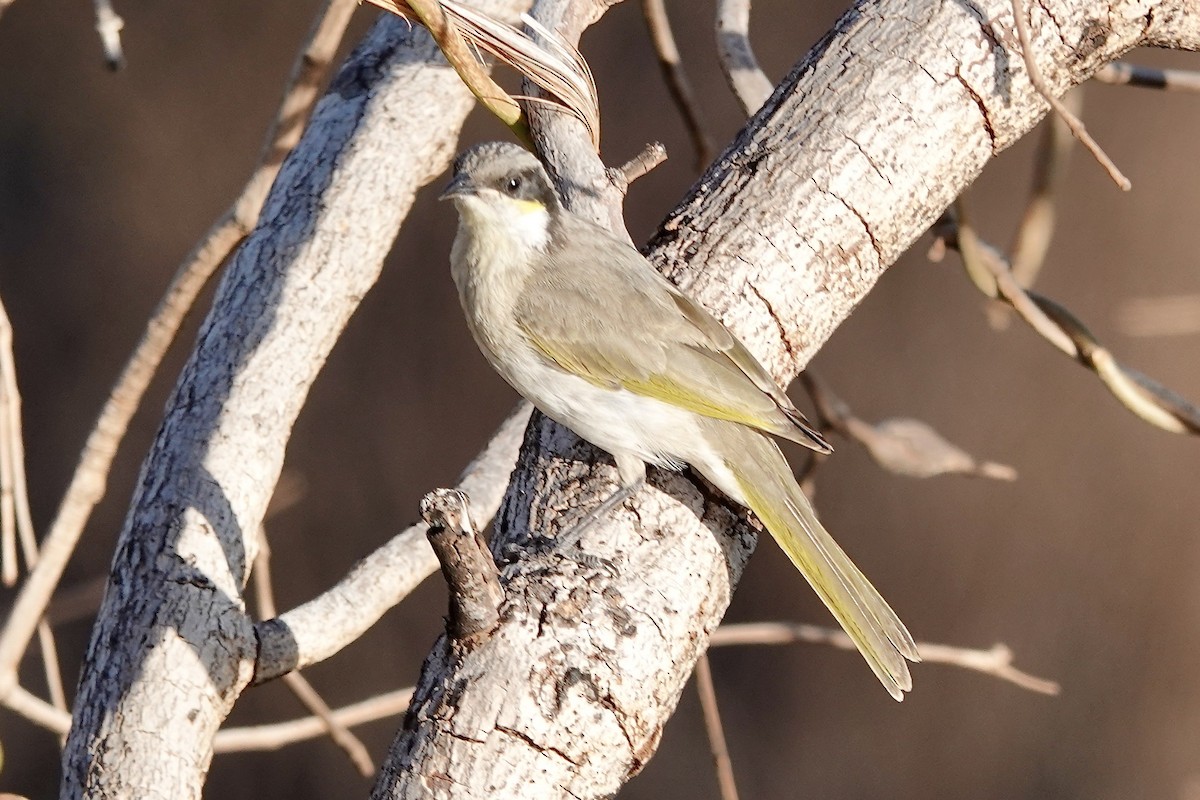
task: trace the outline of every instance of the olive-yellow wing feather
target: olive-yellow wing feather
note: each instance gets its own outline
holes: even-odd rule
[[[602,387],[621,388],[708,416],[747,425],[827,452],[829,447],[740,341],[721,323],[659,275],[638,252],[592,223],[563,215],[562,226],[589,226],[592,231],[559,231],[551,240],[564,244],[550,250],[542,268],[527,279],[537,285],[528,286],[515,310],[516,320],[538,352],[563,369]],[[554,298],[555,308],[540,308],[530,298]],[[609,240],[603,250],[582,245],[599,237]],[[620,304],[614,301],[619,286]]]

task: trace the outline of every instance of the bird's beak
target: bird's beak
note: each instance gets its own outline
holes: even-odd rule
[[[454,177],[439,196],[438,200],[445,200],[475,194],[476,188],[468,176],[464,174],[459,174]]]

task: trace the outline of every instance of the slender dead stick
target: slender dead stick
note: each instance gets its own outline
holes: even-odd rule
[[[315,715],[278,723],[223,729],[216,734],[214,741],[214,752],[276,750],[288,745],[327,734],[326,723]],[[332,716],[342,726],[355,726],[396,715],[405,711],[411,699],[412,687],[407,687],[360,701],[333,711]],[[46,730],[59,735],[66,735],[71,723],[71,713],[56,709],[48,703],[18,686],[12,692],[6,703],[9,709]]]
[[[15,373],[15,363],[12,351],[12,328],[4,305],[0,301],[0,580],[8,587],[14,586],[20,573],[17,558],[16,481],[14,472],[22,467],[23,458],[19,463],[14,452],[21,448],[22,433],[19,393]]]
[[[1000,643],[987,650],[971,649],[939,644],[921,642],[917,644],[923,662],[947,664],[993,676],[1033,692],[1055,696],[1061,690],[1058,683],[1031,675],[1012,666],[1013,654],[1010,648]],[[712,634],[710,646],[775,645],[797,643],[825,644],[853,652],[856,648],[851,639],[841,630],[799,623],[777,622],[761,622],[722,625]]]
[[[349,729],[338,721],[330,708],[312,685],[298,672],[292,672],[283,676],[284,682],[305,708],[322,722],[330,738],[345,752],[361,775],[369,778],[374,772],[374,764],[366,747]],[[254,563],[253,577],[258,614],[263,618],[274,618],[277,614],[271,574],[269,541],[265,529],[261,527],[259,538],[260,548]]]
[[[2,551],[4,583],[9,586],[15,584],[18,573],[16,551],[18,538],[27,567],[32,570],[38,561],[37,544],[30,511],[24,461],[23,432],[20,397],[16,374],[11,323],[4,307],[0,301],[0,525],[3,529]],[[57,649],[50,624],[43,618],[38,618],[37,633],[50,700],[55,708],[65,712],[67,706]]]
[[[696,686],[701,704],[708,738],[716,772],[722,800],[738,800],[738,795],[725,735],[720,716],[708,655],[703,653],[697,661],[695,672]]]
[[[316,717],[307,717],[299,719],[266,725],[241,727],[219,730],[214,739],[214,752],[277,750],[287,745],[315,738],[325,734],[327,730],[324,721]],[[408,687],[364,700],[333,711],[332,716],[339,724],[347,727],[363,724],[403,713],[407,708],[411,699],[413,688]]]
[[[698,104],[689,78],[684,68],[663,0],[643,0],[643,13],[666,85],[692,141],[697,171],[701,169],[711,160],[714,150],[713,141],[700,118]]]
[[[1060,115],[1043,120],[1035,158],[1033,178],[1026,206],[1010,247],[1012,272],[1020,284],[1027,288],[1033,285],[1043,264],[1051,242],[1056,220],[1055,194],[1064,176],[1074,140],[1068,125]],[[1080,114],[1083,101],[1082,87],[1078,87],[1062,101],[1073,114]]]
[[[13,351],[13,330],[5,308],[0,301],[0,514],[3,518],[3,562],[2,566],[4,585],[14,586],[19,570],[16,561],[16,541],[18,537],[27,543],[26,547],[37,547],[29,504],[21,414],[21,401]]]
[[[954,218],[944,217],[937,227],[943,229],[942,237],[953,243],[962,257],[965,271],[979,290],[989,297],[1009,303],[1032,328],[1057,348],[1096,374],[1115,398],[1142,420],[1171,433],[1200,435],[1200,408],[1164,386],[1118,362],[1109,350],[1067,309],[1046,297],[1025,290],[1014,277],[1004,256],[995,248],[982,241],[968,222],[965,199],[961,197],[954,202]]]
[[[1022,49],[1023,56],[1031,83],[1069,127],[1074,136],[1081,142],[1108,173],[1115,183],[1124,191],[1129,191],[1132,187],[1131,183],[1088,132],[1080,119],[1073,114],[1053,93],[1036,63],[1028,23],[1026,19],[1023,0],[1011,0],[1016,26]]]

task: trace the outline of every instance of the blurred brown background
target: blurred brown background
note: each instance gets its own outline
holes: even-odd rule
[[[713,666],[742,797],[1192,798],[1200,795],[1200,494],[1200,443],[1153,430],[1120,408],[1092,377],[1020,326],[993,332],[955,257],[929,265],[925,238],[894,268],[822,352],[814,365],[863,418],[915,415],[977,455],[1013,464],[1021,474],[1014,485],[951,477],[919,482],[882,474],[859,449],[845,443],[820,476],[818,500],[828,525],[922,640],[984,648],[1002,640],[1016,651],[1018,665],[1064,684],[1058,699],[1035,695],[988,677],[932,664],[915,670],[916,690],[902,706],[889,700],[856,656],[815,645],[716,651]],[[103,70],[88,6],[56,0],[17,0],[0,21],[0,292],[12,318],[25,411],[29,480],[37,523],[46,526],[106,392],[178,261],[239,190],[252,165],[315,2],[120,3],[129,67],[116,75]],[[353,562],[414,519],[418,497],[453,478],[515,401],[470,344],[445,266],[454,216],[427,191],[404,228],[387,271],[342,338],[300,419],[286,469],[305,486],[301,502],[270,520],[279,604],[287,608],[335,582]],[[1122,195],[1090,160],[1076,152],[1041,290],[1072,308],[1121,358],[1191,398],[1200,398],[1196,335],[1142,339],[1121,333],[1118,311],[1129,298],[1200,292],[1200,160],[1196,156],[1198,97],[1095,85],[1088,89],[1086,121],[1136,187]],[[694,177],[688,140],[660,81],[636,2],[614,9],[583,41],[605,103],[605,159],[620,164],[650,140],[664,140],[674,158],[633,188],[626,210],[635,239],[644,240]],[[445,590],[433,578],[356,646],[306,673],[335,706],[411,682],[441,625]],[[321,739],[276,753],[216,756],[207,794],[215,799],[365,797],[369,786],[330,742]],[[140,414],[65,584],[78,585],[105,574],[135,476],[196,325],[193,319]],[[689,688],[657,756],[621,797],[670,799],[717,796],[697,704]],[[756,555],[730,610],[731,620],[788,619],[830,623],[820,604],[769,543]],[[675,2],[669,8],[709,126],[723,144],[741,123],[715,65],[710,5]],[[769,74],[778,79],[830,25],[843,6],[760,0],[754,7],[754,42]],[[7,754],[0,789],[39,798],[57,793],[56,739],[3,710],[0,737]],[[995,242],[1006,243],[1023,202],[1031,149],[1027,141],[999,158],[971,193],[979,225]],[[295,717],[303,712],[282,686],[248,690],[229,722],[243,724]],[[69,684],[74,684],[90,621],[58,628]],[[359,729],[378,761],[384,756],[396,719]],[[1140,62],[1200,67],[1194,55],[1135,53]],[[473,141],[501,136],[499,125],[477,114],[466,134]],[[361,7],[350,42],[376,17]],[[37,669],[27,666],[28,685],[41,691]]]

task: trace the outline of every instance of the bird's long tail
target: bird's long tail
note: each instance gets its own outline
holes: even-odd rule
[[[812,506],[795,480],[788,464],[775,442],[760,433],[740,426],[722,423],[720,433],[725,464],[741,492],[741,499],[761,520],[779,545],[805,577],[844,629],[889,693],[899,702],[912,685],[906,660],[920,661],[913,638],[895,613],[819,522]]]

